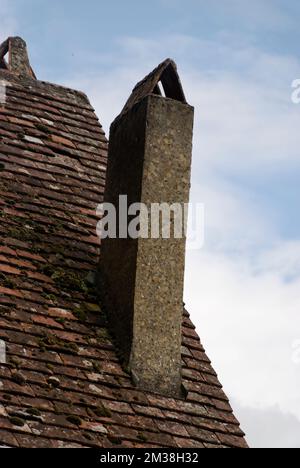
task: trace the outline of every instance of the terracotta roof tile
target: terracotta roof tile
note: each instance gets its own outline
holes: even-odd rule
[[[0,76],[7,84],[7,102],[0,107],[0,157],[1,169],[0,192],[1,237],[0,256],[0,337],[7,345],[7,365],[0,365],[0,445],[15,447],[125,447],[246,447],[243,434],[187,313],[183,309],[183,341],[182,354],[184,386],[187,392],[186,400],[177,400],[137,390],[120,365],[113,341],[106,327],[105,315],[99,306],[98,297],[87,279],[97,268],[100,247],[96,232],[97,217],[96,209],[103,196],[107,155],[107,142],[101,126],[87,98],[83,93],[1,71]]]

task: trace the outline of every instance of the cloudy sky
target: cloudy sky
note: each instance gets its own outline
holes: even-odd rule
[[[295,0],[199,0],[154,0],[147,2],[135,0],[88,1],[68,0],[0,0],[1,39],[8,35],[21,35],[28,43],[32,64],[39,78],[81,89],[88,94],[106,130],[113,119],[120,111],[134,84],[166,57],[172,57],[177,62],[188,100],[196,109],[193,169],[192,202],[205,202],[205,246],[200,251],[188,251],[185,294],[186,303],[209,355],[231,400],[251,447],[300,447],[300,218],[297,205],[300,194],[300,105],[293,104],[291,83],[300,76],[300,3]]]

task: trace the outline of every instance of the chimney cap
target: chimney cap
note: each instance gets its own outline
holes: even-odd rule
[[[158,65],[154,70],[135,86],[131,95],[125,105],[119,117],[127,112],[136,104],[145,97],[150,94],[154,94],[162,96],[160,85],[161,84],[166,98],[168,98],[179,101],[187,105],[187,103],[181,82],[178,73],[176,64],[172,59],[168,58]]]
[[[20,76],[21,75],[36,79],[36,75],[32,69],[29,61],[26,42],[20,37],[16,36],[17,37],[8,37],[0,46],[0,69],[5,70],[9,72]],[[8,63],[5,59],[6,54],[8,54]]]

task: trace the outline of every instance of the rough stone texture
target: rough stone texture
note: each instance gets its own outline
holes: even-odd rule
[[[183,307],[183,294],[185,259],[185,236],[177,240],[172,235],[174,228],[174,216],[171,224],[171,239],[140,239],[138,243],[138,253],[137,257],[134,308],[133,339],[130,367],[138,377],[140,386],[151,390],[175,396],[181,394],[181,319]],[[189,202],[192,144],[193,122],[194,112],[192,108],[179,102],[151,95],[147,100],[148,104],[145,151],[141,199],[149,208],[152,203],[180,204],[184,214],[184,204]]]
[[[36,78],[30,64],[28,56],[26,42],[22,38],[18,37],[9,37],[0,47],[0,60],[2,64],[2,67],[8,69],[12,73],[19,75],[28,76],[32,78]],[[7,64],[4,61],[4,55],[8,52],[9,56],[9,60]]]
[[[163,239],[161,235],[159,239],[105,239],[102,244],[101,257],[101,271],[105,281],[108,309],[116,335],[137,385],[146,389],[175,396],[181,395],[181,325],[185,254],[185,238],[177,239]],[[193,108],[178,101],[150,95],[137,104],[113,124],[111,130],[105,200],[118,206],[118,195],[128,194],[128,205],[141,201],[150,209],[152,203],[183,204],[189,201],[193,121]],[[170,233],[173,233],[174,216]]]
[[[7,82],[7,101],[0,109],[0,339],[6,340],[7,365],[0,365],[0,446],[52,448],[65,447],[143,448],[247,447],[244,437],[186,310],[182,316],[182,362],[183,384],[187,392],[186,399],[168,398],[136,388],[120,364],[114,343],[108,333],[106,319],[94,289],[86,280],[97,270],[100,248],[96,233],[96,208],[103,195],[107,154],[107,143],[102,129],[86,96],[80,92],[0,71],[0,78]],[[38,139],[39,143],[31,143],[24,135]]]
[[[102,241],[100,260],[100,279],[105,283],[105,302],[109,311],[110,322],[118,339],[118,343],[121,349],[121,353],[126,365],[128,364],[131,350],[133,335],[133,305],[134,301],[137,253],[137,241],[132,239],[114,239],[108,238]],[[119,215],[119,194],[126,194],[128,198],[128,206],[141,200],[141,186],[143,170],[143,159],[145,148],[145,125],[147,114],[147,100],[135,106],[132,113],[124,115],[121,125],[112,125],[111,130],[109,149],[110,156],[107,170],[106,185],[104,197],[104,201],[111,203],[117,208],[117,219]]]

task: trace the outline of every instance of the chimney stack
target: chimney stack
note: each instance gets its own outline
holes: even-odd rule
[[[179,238],[154,238],[126,238],[119,231],[116,238],[107,238],[102,241],[100,264],[100,274],[105,290],[105,302],[111,325],[123,357],[137,386],[143,389],[175,397],[181,397],[181,332],[183,309],[183,292],[186,236]],[[182,208],[189,199],[194,109],[187,104],[177,71],[175,63],[169,58],[137,85],[120,115],[111,126],[106,186],[104,202],[113,204],[117,209],[117,219],[125,213],[120,213],[119,195],[128,195],[128,206],[134,203],[144,203],[149,209],[154,203],[180,204]],[[173,216],[171,231],[175,228]]]
[[[27,50],[26,42],[22,38],[18,37],[10,37],[0,45],[0,69],[4,69],[19,76],[26,76],[31,78],[36,79],[36,77],[30,65]],[[6,62],[5,57],[8,53],[8,62]]]

